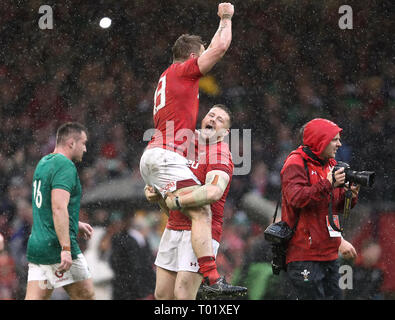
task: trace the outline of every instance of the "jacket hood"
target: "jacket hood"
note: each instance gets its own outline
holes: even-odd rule
[[[321,158],[312,153],[312,151],[307,147],[302,145],[300,146],[289,154],[284,162],[285,164],[289,158],[294,154],[298,154],[303,158],[308,161],[312,162],[316,165],[322,165],[320,166],[327,165],[334,166],[338,162],[334,159],[330,159],[327,161],[322,160]],[[284,166],[282,170],[284,170]]]
[[[313,153],[317,156],[320,157],[321,154],[336,135],[343,130],[333,122],[329,120],[318,118],[316,118],[307,123],[304,129],[303,136],[303,145],[308,146]]]

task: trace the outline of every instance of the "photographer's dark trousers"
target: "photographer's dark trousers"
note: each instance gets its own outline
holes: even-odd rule
[[[340,277],[339,270],[339,263],[336,259],[332,261],[300,261],[290,262],[287,266],[287,275],[294,288],[298,300],[338,300],[342,299],[342,291],[339,286],[339,281]]]

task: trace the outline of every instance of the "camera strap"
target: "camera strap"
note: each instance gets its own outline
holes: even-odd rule
[[[352,192],[349,188],[345,193],[345,199],[343,215],[343,224],[347,220],[350,213],[352,200]],[[335,223],[334,221],[332,208],[333,192],[333,188],[330,193],[330,200],[328,210],[328,218],[330,226],[336,231],[341,232],[345,231],[343,227],[338,228]]]
[[[347,189],[345,193],[345,202],[343,214],[344,215],[344,219],[348,219],[349,214],[350,214],[352,199],[352,193],[351,189]]]
[[[275,212],[273,218],[273,222],[274,224],[277,216],[278,209],[281,202],[282,196],[282,192],[280,192],[280,195],[278,200],[276,206]],[[304,166],[307,176],[308,183],[311,185],[310,177],[308,168],[307,164],[307,160],[302,157],[302,158],[304,165]],[[298,213],[297,218],[294,227],[293,226],[292,230],[295,231],[299,220],[299,215]]]

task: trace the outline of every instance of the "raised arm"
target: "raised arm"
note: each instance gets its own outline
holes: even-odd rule
[[[209,46],[202,54],[198,59],[198,64],[200,71],[203,75],[209,72],[212,68],[224,55],[228,49],[230,45],[232,38],[232,19],[234,12],[234,6],[230,3],[220,3],[218,6],[218,16],[220,17],[220,21],[219,26]]]

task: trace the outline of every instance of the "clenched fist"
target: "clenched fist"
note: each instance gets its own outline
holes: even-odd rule
[[[234,13],[234,7],[231,3],[225,2],[227,3],[220,3],[218,6],[218,16],[222,19],[226,18],[231,19]]]

